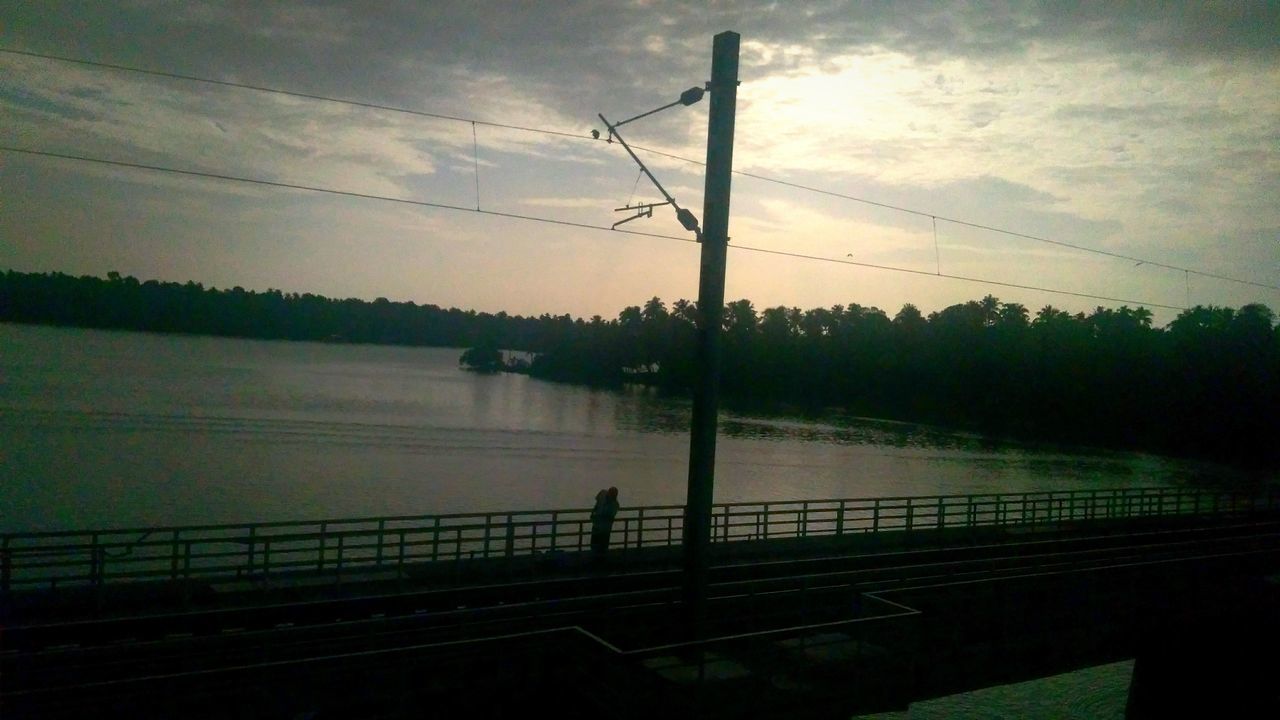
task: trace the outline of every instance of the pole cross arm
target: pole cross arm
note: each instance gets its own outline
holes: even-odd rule
[[[700,101],[703,97],[706,91],[703,87],[695,86],[682,92],[677,100],[652,110],[616,123],[613,127],[619,127],[639,119],[649,116],[678,105],[690,106]]]
[[[615,229],[622,224],[645,217],[652,217],[654,208],[670,204],[666,201],[654,203],[643,203],[635,205],[628,205],[621,208],[616,208],[614,212],[636,211],[636,214],[614,223],[610,229]]]
[[[644,174],[652,183],[665,199],[666,203],[658,203],[653,206],[668,204],[675,209],[678,220],[685,229],[694,233],[698,241],[702,241],[702,233],[697,219],[689,209],[681,208],[672,196],[666,190],[617,131],[618,125],[612,124],[601,114],[597,115],[605,125],[611,138],[616,138]],[[630,219],[641,217],[638,215]]]

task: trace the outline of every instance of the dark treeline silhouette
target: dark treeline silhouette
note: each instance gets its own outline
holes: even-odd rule
[[[1025,306],[989,296],[925,315],[908,303],[892,318],[878,308],[856,305],[810,309],[775,307],[758,311],[748,299],[727,303],[723,323],[722,390],[728,402],[759,407],[843,408],[856,414],[965,428],[996,436],[1144,450],[1269,466],[1280,464],[1280,445],[1273,436],[1280,425],[1280,332],[1270,308],[1254,303],[1238,309],[1199,306],[1183,312],[1164,329],[1153,328],[1150,310],[1125,307],[1073,314],[1046,305],[1033,315]],[[642,306],[626,307],[615,321],[592,320],[532,364],[533,375],[580,382],[620,382],[642,378],[676,392],[687,391],[694,379],[695,305],[680,299],[669,308],[656,296]],[[657,373],[628,374],[626,369],[657,366]]]
[[[555,346],[574,324],[570,316],[521,317],[386,300],[333,299],[308,293],[256,292],[237,287],[221,290],[193,282],[179,283],[150,280],[143,282],[111,272],[106,279],[90,276],[74,277],[59,273],[37,274],[10,271],[0,275],[0,321],[176,333],[203,334],[253,338],[450,347],[468,346],[482,343],[539,351]]]
[[[1237,309],[1199,306],[1183,312],[1164,329],[1153,327],[1149,309],[1125,307],[1073,314],[1046,306],[1033,314],[1025,307],[989,296],[925,315],[909,303],[891,318],[878,308],[854,305],[809,309],[775,307],[758,311],[748,299],[727,303],[724,316],[722,391],[729,402],[766,408],[843,408],[857,414],[970,428],[990,435],[1139,449],[1247,463],[1280,464],[1280,444],[1273,439],[1280,422],[1280,332],[1271,309],[1255,303]],[[0,276],[0,320],[91,327],[281,339],[462,347],[470,347],[488,357],[497,347],[541,353],[527,371],[540,378],[608,386],[642,380],[674,393],[684,393],[693,383],[696,305],[683,299],[668,306],[658,298],[624,309],[616,319],[512,316],[387,301],[337,300],[309,294],[208,289],[197,283],[140,282],[111,272],[107,279],[9,272]]]

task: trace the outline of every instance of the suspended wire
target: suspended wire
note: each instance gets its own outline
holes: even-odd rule
[[[480,211],[481,207],[480,198],[480,177],[478,161],[478,142],[476,128],[476,123],[472,121],[473,145],[474,175],[475,182],[476,210]]]
[[[933,239],[935,247],[936,274],[941,275],[940,266],[940,252],[938,240],[937,223],[937,219],[935,216],[932,220]]]
[[[534,128],[473,118],[435,113],[398,106],[340,98],[230,81],[221,80],[170,72],[13,49],[0,48],[0,53],[38,58],[139,74],[255,91],[259,92],[406,114],[435,119],[459,122],[468,122],[493,127],[579,139],[590,139],[578,134],[541,128]]]
[[[1189,273],[1220,280],[1275,290],[1280,290],[1280,285],[1274,285],[1236,278],[1099,249],[978,223],[866,199],[747,172],[738,173],[756,179],[833,197],[923,217],[931,218],[934,222],[942,220],[953,224],[1072,249],[1078,251]]]
[[[1106,296],[1039,286],[1014,283],[947,273],[932,273],[922,270],[882,265],[851,260],[786,251],[739,245],[730,245],[731,249],[809,260],[835,263],[873,269],[891,271],[928,277],[938,277],[974,283],[1041,292],[1120,303],[1175,310],[1187,309],[1180,306],[1157,303],[1141,300]]]
[[[210,78],[1,47],[0,53],[23,56],[167,78],[367,108],[455,122],[468,122],[472,124],[588,141],[603,142],[606,138],[598,139],[575,133],[430,112],[385,104],[354,100]],[[1113,252],[964,220],[806,185],[746,171],[734,170],[734,174],[774,184],[922,217],[926,217],[972,228],[1086,252],[1229,282],[1280,291],[1280,285],[1262,283]],[[633,149],[704,167],[704,161],[633,144]]]
[[[643,176],[643,170],[639,170],[637,173],[636,179],[628,199],[624,205],[624,207],[629,207],[634,197],[640,181]]]
[[[458,205],[380,195],[201,171],[180,169],[162,166],[0,145],[0,151],[173,174],[363,199],[376,200],[429,208],[459,211],[534,222],[677,241],[696,244],[697,240],[688,237],[624,229],[560,219],[489,210],[474,209]],[[936,273],[906,268],[737,244],[728,247],[741,251],[837,264],[930,277],[938,277],[973,283],[1020,289],[1082,298],[1176,310],[1185,309],[1178,306],[1139,300],[1098,295],[1039,286],[1019,284],[960,275]]]
[[[698,242],[691,238],[642,231],[619,229],[615,230],[607,226],[550,218],[489,210],[477,210],[471,207],[406,198],[388,196],[255,178],[109,159],[0,145],[0,152],[9,152],[136,169],[203,178],[348,197],[383,201],[430,208],[460,211],[588,229],[611,231],[631,235],[677,240],[690,243]]]

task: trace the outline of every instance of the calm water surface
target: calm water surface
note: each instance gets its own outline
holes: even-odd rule
[[[689,404],[641,389],[613,392],[545,382],[518,375],[478,375],[457,369],[459,350],[313,344],[0,325],[0,530],[32,530],[588,506],[599,486],[617,485],[624,504],[683,504],[687,471]],[[835,416],[820,422],[723,414],[715,493],[717,502],[1238,482],[1240,478],[1224,468],[1136,454],[1078,452],[1002,444],[920,426]]]
[[[585,506],[600,486],[617,485],[626,504],[683,504],[687,471],[689,403],[639,389],[617,393],[549,383],[515,375],[477,375],[457,369],[459,350],[308,344],[0,325],[0,531],[226,522]],[[834,416],[820,422],[727,414],[721,418],[716,487],[716,501],[849,497],[1168,485],[1222,485],[1254,482],[1226,468],[1137,454],[1072,451],[986,442],[976,437],[907,424]],[[928,701],[880,718],[1122,718],[1131,661],[1041,680]]]

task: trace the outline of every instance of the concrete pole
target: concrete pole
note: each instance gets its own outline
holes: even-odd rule
[[[690,633],[696,637],[701,635],[706,612],[720,368],[720,338],[723,310],[737,85],[740,35],[727,30],[715,36],[713,46],[708,138],[707,146],[699,295],[697,304],[698,320],[697,378],[693,399],[688,487],[683,539],[684,559],[684,599]]]

